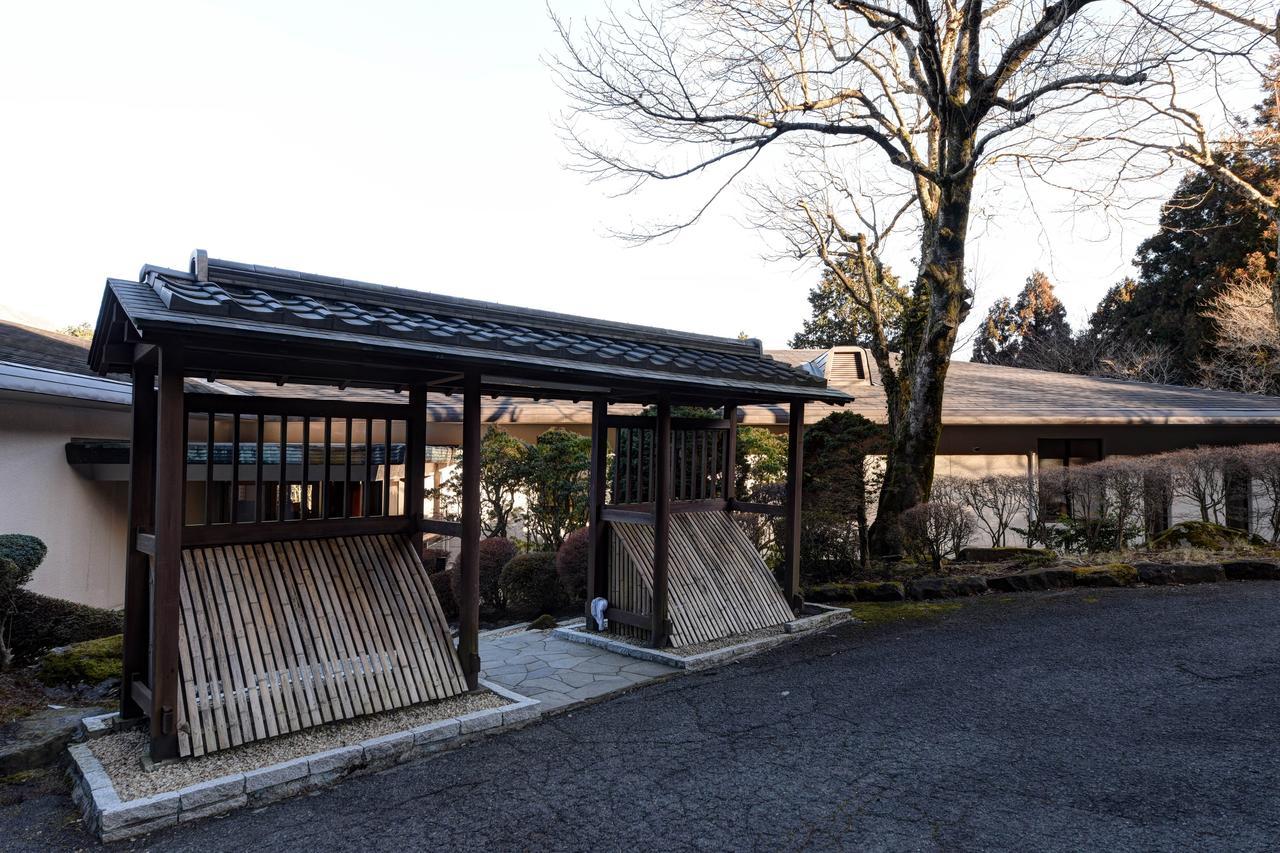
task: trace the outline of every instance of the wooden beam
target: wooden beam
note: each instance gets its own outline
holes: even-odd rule
[[[461,522],[432,518],[423,518],[419,524],[419,528],[421,532],[454,537],[461,537],[463,533],[463,526]]]
[[[729,503],[729,511],[734,512],[754,513],[777,517],[785,515],[788,508],[784,505],[757,503],[738,500],[735,499]]]
[[[683,417],[671,418],[671,429],[676,430],[721,430],[728,429],[730,422],[726,419],[707,419]],[[608,415],[606,419],[606,427],[613,428],[656,429],[656,418],[652,416],[636,415]]]
[[[375,517],[365,518],[359,517],[323,519],[253,522],[204,526],[188,526],[183,529],[182,542],[184,547],[208,547],[218,545],[259,543],[328,538],[338,536],[385,534],[412,532],[409,521],[403,517]]]
[[[151,590],[151,667],[149,684],[152,693],[150,710],[150,754],[153,762],[178,758],[178,737],[176,719],[178,704],[178,639],[180,567],[184,513],[185,471],[186,466],[184,390],[182,368],[172,349],[161,351],[156,434],[156,479],[154,519],[155,551]]]
[[[150,708],[153,700],[153,696],[152,692],[140,679],[130,678],[130,687],[129,691],[131,700],[139,707]]]
[[[425,487],[426,419],[427,390],[420,386],[415,386],[409,390],[409,406],[406,415],[406,447],[404,477],[405,483],[405,513],[409,520],[413,531],[411,535],[415,551],[421,559],[422,553]]]
[[[626,625],[646,630],[652,630],[652,617],[648,614],[641,614],[619,609],[620,608],[608,607],[605,614],[606,619]]]
[[[595,623],[591,613],[591,603],[595,597],[608,595],[608,544],[606,523],[602,513],[606,499],[607,457],[608,451],[608,428],[605,423],[608,416],[608,402],[601,397],[592,401],[591,439],[592,443],[589,470],[588,538],[586,608],[586,624],[588,630],[595,630]]]
[[[146,555],[154,556],[156,544],[154,534],[142,532],[138,532],[136,536],[136,549]]]
[[[651,642],[654,648],[661,648],[667,642],[668,606],[668,566],[670,527],[671,483],[671,400],[665,395],[659,398],[657,411],[654,467],[652,473],[654,485],[654,534],[653,599],[651,632]]]
[[[127,674],[121,694],[121,719],[136,719],[150,713],[150,703],[139,704],[130,688],[135,674],[145,679],[149,670],[150,605],[150,555],[155,554],[155,536],[141,532],[152,529],[154,522],[156,395],[154,385],[156,369],[154,360],[135,367],[133,375],[128,526],[132,541],[126,542],[122,672]],[[143,535],[149,536],[150,543],[144,543]]]
[[[736,402],[727,402],[724,407],[724,417],[729,426],[726,432],[726,437],[723,463],[724,479],[723,497],[731,506],[736,496],[736,456],[738,410]]]
[[[459,603],[459,628],[458,651],[461,664],[469,689],[477,689],[480,664],[478,648],[479,612],[479,569],[481,446],[480,375],[474,371],[468,373],[464,380],[464,390],[462,482],[461,597]]]
[[[804,402],[797,401],[791,404],[789,427],[788,461],[785,506],[786,531],[784,545],[783,581],[784,593],[793,610],[798,612],[803,602],[800,593],[800,540],[802,525],[802,482],[803,466]]]
[[[412,404],[412,395],[408,405],[387,403],[357,402],[327,399],[244,396],[220,394],[192,393],[186,397],[186,411],[199,413],[208,412],[220,414],[260,414],[273,416],[350,417],[357,419],[405,419]]]
[[[601,507],[600,518],[607,523],[621,522],[626,523],[652,524],[654,520],[654,515],[652,511],[641,511],[621,509],[610,506]]]

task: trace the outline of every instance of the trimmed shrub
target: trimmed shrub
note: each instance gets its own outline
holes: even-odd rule
[[[43,655],[37,676],[44,684],[52,686],[84,684],[95,685],[112,678],[120,679],[122,675],[122,634],[77,643]]]
[[[570,601],[577,602],[585,600],[587,589],[587,571],[589,538],[587,529],[583,528],[568,534],[556,555],[556,569],[562,585]]]
[[[18,660],[33,660],[48,649],[121,633],[123,629],[123,614],[118,611],[107,610],[48,597],[20,589],[14,595],[15,611],[11,621],[13,653]]]
[[[557,610],[564,602],[563,590],[555,568],[556,556],[553,552],[532,552],[518,555],[508,562],[501,574],[502,593],[509,609],[518,614],[532,616]]]
[[[0,559],[10,560],[17,564],[18,568],[26,573],[27,580],[31,575],[42,562],[47,553],[47,546],[38,537],[22,534],[2,534],[0,538]],[[26,583],[24,578],[20,583]]]
[[[429,575],[430,582],[446,618],[452,619],[458,617],[458,608],[453,589],[453,580],[449,571],[439,571]]]
[[[512,540],[500,537],[491,537],[480,540],[479,547],[479,581],[481,606],[494,611],[504,611],[507,605],[502,588],[501,579],[502,572],[507,563],[520,552],[517,543]],[[463,599],[461,587],[461,572],[456,561],[449,571],[455,603]]]

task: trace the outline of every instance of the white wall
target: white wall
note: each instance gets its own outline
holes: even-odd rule
[[[65,445],[71,437],[122,438],[129,437],[129,413],[123,409],[104,410],[11,400],[0,401],[0,533],[27,533],[43,539],[50,551],[27,588],[39,593],[101,607],[116,608],[123,606],[123,571],[127,522],[127,482],[93,482],[81,476],[66,462]]]

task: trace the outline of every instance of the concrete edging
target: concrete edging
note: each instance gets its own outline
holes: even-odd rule
[[[329,786],[350,775],[372,773],[467,742],[480,734],[523,726],[543,715],[539,700],[526,697],[483,679],[479,684],[506,700],[507,704],[429,723],[421,726],[256,769],[230,775],[138,799],[121,801],[106,771],[86,742],[68,747],[73,801],[81,808],[86,827],[103,842],[126,839],[185,822],[249,807],[257,807]],[[99,737],[119,727],[118,713],[86,718],[82,726],[88,738]]]
[[[583,630],[584,626],[555,628],[551,635],[570,641],[595,646],[617,654],[649,662],[659,663],[676,669],[691,671],[703,669],[767,649],[792,639],[794,635],[812,632],[852,618],[849,609],[827,605],[806,603],[805,608],[811,611],[782,625],[783,633],[759,638],[693,655],[685,656],[633,644],[612,636]]]

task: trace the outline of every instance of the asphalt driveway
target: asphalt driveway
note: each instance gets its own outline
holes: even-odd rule
[[[835,849],[886,850],[1275,849],[1280,846],[1280,629],[1280,584],[1254,583],[987,597],[934,620],[835,630],[708,673],[682,677],[376,776],[354,779],[320,794],[157,834],[132,846],[168,851],[267,850],[799,850]],[[52,796],[0,811],[0,848],[40,850],[88,844],[79,827],[59,823],[67,807]]]

